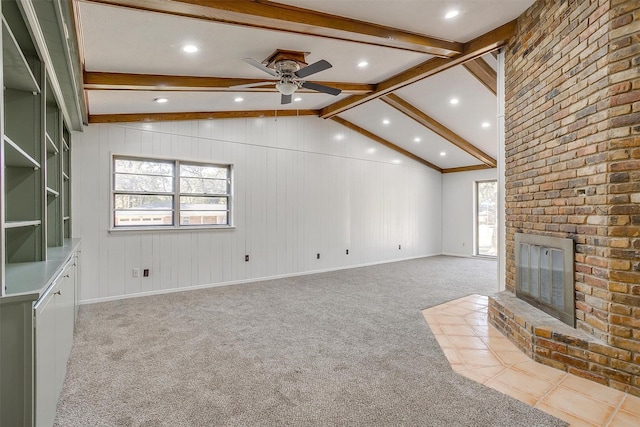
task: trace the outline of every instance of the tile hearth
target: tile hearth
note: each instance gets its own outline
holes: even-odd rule
[[[479,295],[472,295],[424,310],[423,315],[454,371],[484,385],[495,389],[566,421],[572,426],[588,426],[619,427],[640,425],[640,398],[551,367],[535,362],[523,353],[494,327],[488,323],[487,316],[488,297]]]

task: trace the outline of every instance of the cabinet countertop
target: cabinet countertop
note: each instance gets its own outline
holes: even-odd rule
[[[8,298],[20,295],[33,295],[35,301],[45,291],[61,270],[71,254],[78,249],[81,241],[80,239],[64,239],[64,246],[47,248],[47,261],[17,263],[5,264],[5,283],[7,287],[4,298]]]

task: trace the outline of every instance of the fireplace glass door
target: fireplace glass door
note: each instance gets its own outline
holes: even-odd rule
[[[550,314],[568,324],[574,327],[574,293],[573,270],[573,240],[516,233],[515,237],[516,249],[516,295],[520,298]]]

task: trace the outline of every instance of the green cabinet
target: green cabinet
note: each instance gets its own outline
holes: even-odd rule
[[[64,246],[56,249],[47,261],[19,264],[7,274],[11,280],[21,277],[26,284],[25,289],[40,287],[32,291],[0,298],[0,394],[0,426],[51,426],[55,417],[57,402],[65,377],[67,362],[72,346],[77,304],[79,252],[79,239],[72,239]]]

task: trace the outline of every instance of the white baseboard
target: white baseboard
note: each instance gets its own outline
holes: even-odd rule
[[[472,258],[473,256],[474,255],[455,253],[443,253],[440,255],[446,256],[457,257],[468,258]]]
[[[222,282],[184,287],[150,291],[144,292],[83,300],[77,302],[81,305],[98,303],[133,298],[173,293],[177,292],[188,291],[226,286],[245,284],[278,279],[302,276],[329,272],[370,266],[430,257],[447,254],[428,254],[398,259],[374,262],[316,270],[278,275],[232,281]]]

